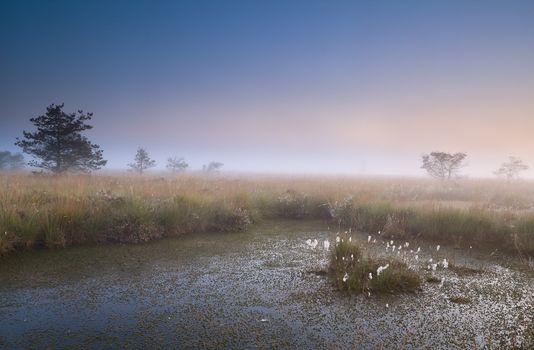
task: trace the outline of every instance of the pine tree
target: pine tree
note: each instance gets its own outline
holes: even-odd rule
[[[149,168],[154,167],[156,164],[155,160],[151,159],[148,153],[144,148],[140,147],[139,147],[136,153],[136,155],[133,163],[129,163],[128,166],[132,169],[130,170],[135,171],[141,174],[146,170]]]
[[[181,172],[185,171],[188,167],[189,166],[181,156],[180,158],[174,157],[169,157],[167,160],[167,168],[171,171],[175,173]]]
[[[92,117],[92,113],[84,113],[80,110],[76,113],[67,114],[62,109],[65,104],[51,104],[47,109],[46,114],[30,119],[38,131],[32,132],[23,131],[23,139],[17,138],[16,145],[22,148],[23,152],[31,155],[39,160],[32,160],[27,164],[31,166],[51,171],[55,173],[60,173],[68,171],[75,171],[88,172],[99,169],[108,162],[103,159],[101,147],[91,143],[81,132],[92,129],[91,125],[86,124]]]
[[[521,159],[516,157],[510,156],[508,162],[504,162],[499,169],[494,172],[498,176],[505,176],[507,181],[511,181],[516,178],[518,178],[519,173],[522,171],[528,170],[529,166],[523,163]]]

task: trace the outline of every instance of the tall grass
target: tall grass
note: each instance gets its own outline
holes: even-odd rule
[[[389,204],[375,203],[352,203],[347,210],[342,211],[341,216],[338,220],[345,227],[349,227],[357,231],[376,233],[380,231],[383,237],[389,237],[399,239],[425,239],[440,243],[447,243],[465,247],[469,246],[479,248],[494,248],[509,253],[517,253],[529,256],[534,256],[534,215],[530,213],[503,212],[477,208],[425,207],[396,207]]]
[[[397,237],[408,236],[462,245],[491,246],[510,252],[519,252],[526,256],[534,256],[534,186],[530,183],[505,184],[500,182],[464,180],[454,184],[444,184],[430,180],[377,178],[260,176],[204,176],[197,174],[183,174],[172,176],[135,176],[120,174],[103,175],[37,176],[26,173],[0,173],[0,254],[35,247],[62,247],[76,244],[106,242],[142,242],[161,237],[197,232],[246,230],[251,223],[266,219],[326,219],[340,229],[353,229],[366,232],[382,231],[386,236]]]

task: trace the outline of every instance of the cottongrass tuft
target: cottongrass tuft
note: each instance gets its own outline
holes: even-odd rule
[[[407,266],[404,262],[394,259],[374,259],[370,257],[363,257],[359,245],[345,241],[337,243],[332,250],[329,269],[336,283],[337,287],[341,290],[358,293],[364,292],[371,293],[393,293],[414,292],[420,288],[421,283],[421,279],[418,273]]]

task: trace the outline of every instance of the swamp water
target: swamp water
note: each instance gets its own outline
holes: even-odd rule
[[[334,246],[337,232],[318,222],[276,222],[262,224],[242,233],[190,235],[138,245],[111,245],[91,247],[75,247],[57,251],[45,250],[18,254],[0,260],[0,349],[29,348],[295,348],[303,349],[322,348],[394,349],[413,348],[447,349],[525,347],[527,329],[533,322],[534,281],[531,274],[501,261],[474,256],[466,252],[422,244],[417,260],[424,267],[431,257],[436,261],[445,257],[452,264],[475,267],[480,273],[460,273],[439,266],[433,273],[444,283],[424,283],[421,291],[415,294],[391,296],[346,295],[335,290],[327,275],[312,272],[326,269],[330,252],[323,247],[326,239]],[[385,242],[376,235],[377,243],[368,242],[368,235],[352,235],[371,254],[384,254]],[[460,296],[469,301],[465,304],[450,301]],[[305,241],[309,239],[320,242],[314,249]]]

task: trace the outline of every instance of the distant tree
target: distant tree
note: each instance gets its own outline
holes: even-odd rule
[[[508,162],[502,163],[501,167],[494,172],[498,176],[504,176],[508,182],[518,177],[520,172],[529,169],[529,166],[523,163],[521,159],[516,157],[510,156]]]
[[[155,166],[156,164],[155,160],[154,160],[150,158],[148,153],[144,148],[140,147],[137,150],[133,163],[129,163],[127,167],[130,167],[132,171],[139,172],[137,173],[141,174],[146,170]]]
[[[23,168],[25,165],[24,158],[22,154],[20,153],[12,153],[8,151],[0,151],[0,170],[5,169],[13,170]]]
[[[188,167],[189,166],[181,156],[180,158],[174,157],[169,157],[167,160],[167,168],[171,171],[176,173],[185,171]]]
[[[40,160],[31,160],[28,165],[57,173],[68,171],[79,171],[86,172],[97,170],[106,165],[107,161],[103,159],[100,146],[93,144],[81,133],[86,130],[92,129],[91,125],[86,124],[92,117],[92,113],[84,113],[80,110],[75,113],[66,114],[62,109],[65,104],[47,106],[47,114],[29,119],[38,130],[34,132],[23,131],[23,139],[17,138],[16,145],[22,148],[23,152],[31,155]]]
[[[453,154],[442,152],[433,152],[429,154],[423,154],[422,159],[423,164],[421,168],[426,170],[430,176],[443,180],[448,180],[457,175],[460,169],[465,165],[464,161],[467,156],[467,153],[457,153]]]
[[[220,162],[212,161],[207,165],[203,165],[203,171],[207,172],[208,173],[216,173],[220,171],[224,164]]]

